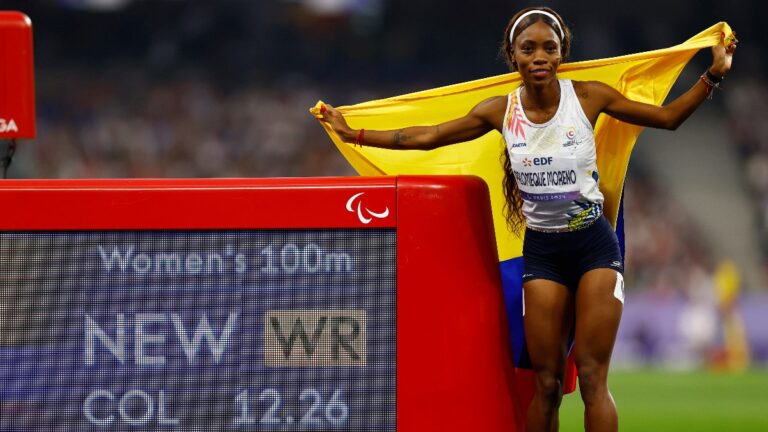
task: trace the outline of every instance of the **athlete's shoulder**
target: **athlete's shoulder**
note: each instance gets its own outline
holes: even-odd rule
[[[507,97],[505,96],[493,96],[480,102],[472,109],[471,114],[482,118],[493,123],[499,117],[503,117],[506,111]]]
[[[580,81],[572,80],[574,90],[579,97],[583,99],[587,99],[593,96],[606,97],[604,96],[610,95],[616,92],[612,87],[600,81]]]
[[[490,114],[494,113],[503,112],[506,110],[507,100],[507,96],[493,96],[482,101],[477,104],[473,109],[473,111],[479,114],[480,113]]]
[[[496,109],[500,108],[505,109],[507,102],[507,95],[499,96],[493,96],[482,101],[476,105],[476,108],[485,109]]]
[[[596,121],[597,115],[603,111],[607,105],[623,97],[617,90],[603,82],[597,81],[573,81],[574,87],[574,91],[578,98],[585,112],[592,123]]]

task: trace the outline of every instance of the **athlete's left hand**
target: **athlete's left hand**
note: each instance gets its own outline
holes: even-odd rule
[[[718,44],[712,47],[713,62],[709,69],[712,74],[718,77],[725,77],[731,68],[733,55],[735,51],[737,42],[735,31],[727,46],[723,44]],[[726,38],[724,34],[722,38]]]

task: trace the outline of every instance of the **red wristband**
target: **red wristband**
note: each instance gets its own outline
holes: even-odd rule
[[[355,141],[356,146],[357,145],[360,145],[362,148],[364,137],[365,128],[361,128]]]

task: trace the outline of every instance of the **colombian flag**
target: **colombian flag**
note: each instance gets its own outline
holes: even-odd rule
[[[392,175],[432,175],[437,174],[474,175],[484,178],[489,188],[509,326],[516,367],[530,366],[524,341],[522,310],[522,239],[509,232],[502,211],[505,200],[502,187],[503,173],[500,157],[505,148],[502,135],[494,131],[474,140],[428,151],[405,151],[353,146],[342,142],[327,124],[321,122],[335,144],[358,173],[365,176]],[[727,42],[734,36],[728,24],[721,22],[703,31],[681,44],[669,48],[612,58],[562,64],[558,70],[558,77],[576,80],[596,80],[608,84],[632,100],[661,105],[683,68],[699,49]],[[350,106],[337,107],[343,114],[351,127],[375,130],[389,130],[418,125],[433,125],[466,115],[476,104],[490,97],[508,94],[522,83],[518,72]],[[617,230],[623,253],[623,227],[621,215],[622,191],[631,151],[642,128],[624,123],[601,114],[595,128],[600,187],[605,197],[605,215]],[[322,101],[309,111],[319,119]]]

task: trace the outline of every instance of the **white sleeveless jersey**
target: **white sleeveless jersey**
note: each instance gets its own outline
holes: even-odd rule
[[[570,80],[559,80],[561,92],[559,107],[552,119],[540,125],[528,120],[521,104],[521,87],[509,94],[503,129],[503,133],[513,172],[523,202],[522,211],[528,227],[535,230],[556,232],[577,230],[588,226],[601,216],[604,198],[599,189],[599,178],[597,170],[594,131],[581,106]]]

